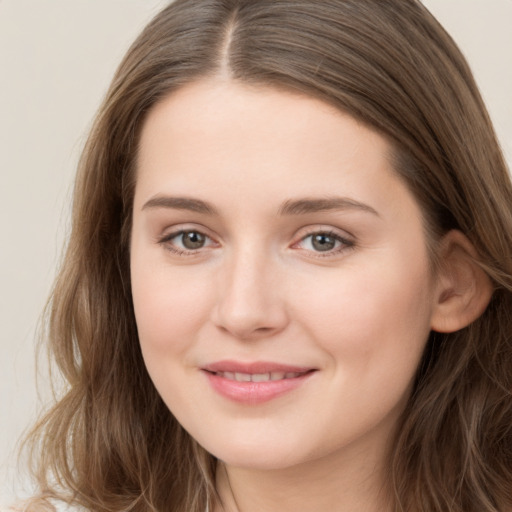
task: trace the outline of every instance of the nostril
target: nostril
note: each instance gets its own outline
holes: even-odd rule
[[[276,334],[283,329],[279,327],[268,326],[256,327],[250,326],[218,324],[217,328],[222,332],[240,340],[247,340],[260,339],[266,337],[270,337]]]

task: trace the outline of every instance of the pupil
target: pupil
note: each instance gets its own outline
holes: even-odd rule
[[[322,234],[318,234],[313,237],[312,242],[313,247],[318,251],[327,251],[332,250],[335,246],[335,239],[328,235]]]
[[[199,233],[195,232],[184,232],[182,236],[182,241],[184,246],[188,249],[197,249],[203,247],[205,242],[205,236]]]

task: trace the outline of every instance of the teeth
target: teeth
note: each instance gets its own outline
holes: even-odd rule
[[[239,382],[261,382],[274,381],[299,377],[299,376],[303,374],[296,372],[275,372],[256,374],[238,373],[240,372],[217,372],[217,375],[230,380],[235,380]]]
[[[269,381],[271,376],[270,375],[269,373],[264,373],[266,374],[253,374],[251,377],[251,381],[254,382],[258,382]]]

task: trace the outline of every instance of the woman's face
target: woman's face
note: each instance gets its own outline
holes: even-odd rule
[[[387,141],[352,118],[317,100],[286,92],[213,80],[192,84],[169,96],[150,112],[141,136],[131,244],[131,274],[136,318],[142,351],[151,378],[166,404],[185,429],[212,454],[234,466],[265,469],[289,467],[308,461],[384,449],[407,398],[430,329],[435,283],[430,269],[420,210],[416,201],[391,168]]]

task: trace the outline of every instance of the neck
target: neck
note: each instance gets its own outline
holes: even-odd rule
[[[217,489],[222,502],[214,512],[315,512],[319,510],[328,510],[332,512],[384,512],[392,510],[390,503],[383,453],[370,452],[349,454],[349,450],[344,450],[343,456],[336,454],[282,469],[263,470],[232,467],[220,462],[217,469]]]

